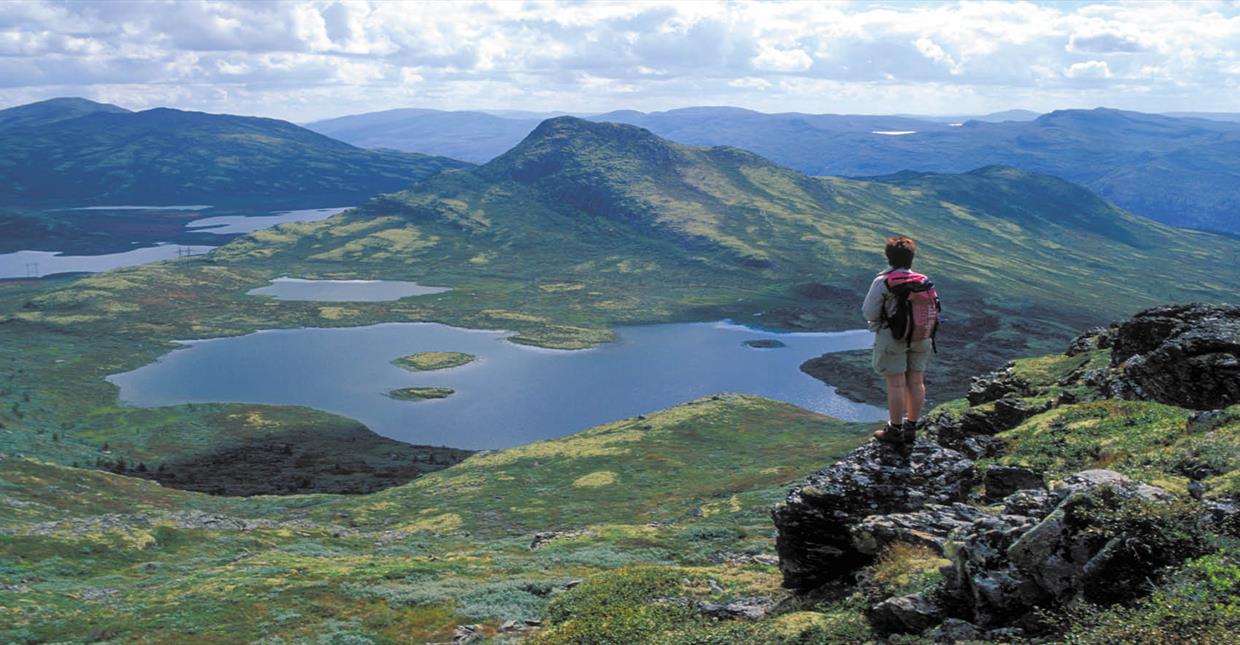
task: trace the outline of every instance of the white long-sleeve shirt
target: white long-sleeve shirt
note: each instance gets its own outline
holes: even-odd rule
[[[893,271],[905,271],[909,269],[889,267],[875,277],[862,304],[862,313],[871,331],[877,331],[883,327],[882,318],[882,313],[885,307],[888,317],[896,315],[897,304],[886,285],[886,276]]]

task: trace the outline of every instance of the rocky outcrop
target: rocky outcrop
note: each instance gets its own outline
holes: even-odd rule
[[[1142,484],[1111,471],[1092,470],[1069,477],[1052,491],[1029,489],[1044,494],[1046,505],[1027,507],[1044,515],[1007,514],[974,509],[963,515],[973,518],[950,528],[952,568],[947,572],[946,581],[938,590],[887,599],[873,605],[867,613],[873,627],[881,633],[919,633],[954,617],[948,632],[997,636],[995,629],[1035,634],[1041,628],[1038,609],[1063,609],[1081,601],[1110,602],[1134,597],[1147,592],[1147,579],[1168,562],[1193,555],[1189,552],[1170,553],[1143,531],[1142,520],[1121,520],[1102,528],[1088,521],[1088,512],[1113,512],[1127,501],[1137,499],[1157,505],[1167,503],[1173,498],[1165,490]],[[905,515],[892,516],[898,524]],[[879,521],[875,518],[866,518],[869,525]]]
[[[931,595],[919,593],[904,596],[889,598],[871,607],[867,612],[867,618],[876,629],[882,633],[918,633],[941,622],[944,616],[943,609]]]
[[[1037,403],[1016,396],[1008,395],[992,402],[989,406],[973,407],[958,416],[946,413],[937,413],[927,418],[925,424],[926,432],[940,445],[956,450],[973,459],[994,456],[1001,451],[1002,443],[995,435],[1018,426],[1027,419],[1053,407],[1054,403],[1048,401]]]
[[[1195,304],[1160,307],[1144,311],[1115,327],[1112,366],[1118,370],[1124,382],[1109,385],[1113,393],[1128,398],[1146,398],[1168,404],[1200,410],[1224,407],[1240,402],[1240,306],[1226,306]]]
[[[1032,393],[1029,383],[1013,374],[1013,363],[1008,363],[1003,369],[992,372],[982,376],[973,377],[966,398],[970,405],[979,405],[1011,395],[1022,396],[1028,396]]]
[[[936,591],[885,599],[873,605],[867,613],[873,627],[881,633],[920,633],[954,617],[948,633],[1035,633],[1040,629],[1037,609],[1065,608],[1083,600],[1110,601],[1134,597],[1147,591],[1146,577],[1172,560],[1193,555],[1187,552],[1170,552],[1144,533],[1139,519],[1130,527],[1121,521],[1104,529],[1090,523],[1090,513],[1114,512],[1131,499],[1162,506],[1174,499],[1169,492],[1106,470],[1089,470],[1070,476],[1048,491],[1040,475],[1030,469],[992,466],[985,477],[989,497],[1007,493],[996,512],[964,503],[978,476],[972,462],[956,452],[922,439],[908,457],[878,442],[869,442],[834,465],[810,476],[773,510],[784,585],[802,593],[847,576],[874,559],[886,545],[898,542],[924,545],[950,557],[953,563],[941,588]]]
[[[1041,474],[1027,468],[1002,465],[990,465],[986,470],[983,479],[986,497],[993,500],[1001,500],[1019,491],[1034,489],[1045,489],[1046,485]]]
[[[1096,327],[1085,332],[1071,341],[1064,355],[1073,356],[1083,353],[1108,348],[1112,346],[1112,329],[1105,327]]]
[[[802,593],[848,577],[896,542],[926,547],[952,560],[939,586],[917,593],[872,600],[867,616],[878,634],[919,633],[938,642],[1040,638],[1047,634],[1046,610],[1053,614],[1083,603],[1126,602],[1144,594],[1167,568],[1207,551],[1203,532],[1240,533],[1240,503],[1206,497],[1199,480],[1220,474],[1195,462],[1184,467],[1191,500],[1109,470],[1087,470],[1067,477],[1050,489],[1042,472],[1013,465],[991,464],[980,478],[971,459],[1002,455],[1003,441],[996,436],[1055,406],[1104,398],[1148,399],[1201,410],[1188,418],[1184,433],[1204,435],[1235,419],[1225,406],[1240,402],[1240,307],[1189,305],[1148,309],[1127,322],[1089,331],[1071,343],[1067,355],[1111,348],[1111,367],[1080,367],[1053,386],[1035,387],[1017,376],[1012,365],[973,380],[967,410],[940,412],[926,419],[924,434],[909,456],[873,441],[803,481],[773,511],[784,586]]]
[[[896,542],[926,546],[942,554],[949,535],[958,530],[967,527],[986,513],[980,509],[960,502],[951,505],[927,504],[922,510],[911,513],[873,515],[866,517],[850,528],[851,543],[856,550],[866,555],[877,555],[887,546]]]
[[[833,465],[809,476],[803,483],[790,491],[785,501],[774,508],[772,514],[778,533],[776,544],[785,587],[805,591],[848,575],[873,560],[872,533],[861,532],[855,540],[852,530],[870,516],[920,512],[929,505],[948,505],[963,501],[976,481],[976,472],[971,461],[959,453],[923,439],[918,441],[908,455],[877,441],[868,442]]]

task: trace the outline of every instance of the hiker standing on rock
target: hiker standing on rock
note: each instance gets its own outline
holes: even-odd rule
[[[875,432],[874,437],[880,441],[900,445],[913,444],[925,399],[924,374],[932,353],[937,351],[934,340],[938,325],[940,305],[933,283],[925,276],[911,270],[916,251],[916,243],[910,238],[898,236],[887,239],[885,253],[889,266],[875,277],[864,301],[862,311],[870,330],[876,332],[872,363],[875,371],[886,378],[889,419],[886,427]]]

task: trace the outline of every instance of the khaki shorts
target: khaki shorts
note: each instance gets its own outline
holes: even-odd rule
[[[874,370],[879,374],[884,376],[902,374],[908,371],[924,372],[928,366],[932,352],[932,341],[928,339],[913,342],[908,346],[907,341],[893,339],[890,329],[881,329],[876,332],[872,362]]]

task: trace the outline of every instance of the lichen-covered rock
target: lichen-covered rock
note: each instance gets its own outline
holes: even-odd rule
[[[1010,624],[1035,608],[1046,603],[1047,595],[1037,584],[1014,566],[1007,556],[1007,549],[1038,522],[1034,518],[1012,515],[987,515],[979,519],[959,536],[953,560],[956,568],[953,576],[954,588],[949,590],[962,606],[975,624],[985,627]]]
[[[1235,420],[1236,416],[1224,409],[1198,411],[1191,414],[1186,423],[1185,427],[1185,431],[1190,434],[1207,432],[1225,423]]]
[[[1003,443],[995,435],[1015,427],[1029,418],[1051,408],[1054,404],[1048,401],[1036,403],[1014,396],[1008,396],[994,401],[989,409],[973,407],[958,416],[943,412],[936,413],[926,418],[924,426],[927,435],[943,446],[960,452],[973,459],[995,456],[1001,452]]]
[[[1039,607],[1062,608],[1081,600],[1105,601],[1135,597],[1147,591],[1142,577],[1131,574],[1142,571],[1151,572],[1167,559],[1189,555],[1161,553],[1137,533],[1111,528],[1109,533],[1089,524],[1080,511],[1102,508],[1114,509],[1123,501],[1136,499],[1157,504],[1168,502],[1170,494],[1161,489],[1133,481],[1113,471],[1095,470],[1072,475],[1051,493],[1041,490],[1018,491],[1033,500],[1023,505],[1014,494],[1005,500],[1005,510],[1018,510],[1025,505],[1037,514],[1049,504],[1055,504],[1054,509],[1043,517],[1019,515],[985,515],[955,534],[957,541],[953,559],[955,570],[948,593],[964,609],[965,617],[984,629],[1022,623]]]
[[[949,505],[927,504],[922,510],[910,513],[902,513],[868,516],[849,529],[853,546],[863,554],[876,555],[889,545],[896,542],[926,546],[941,554],[952,532],[969,526],[977,519],[985,515],[985,511],[961,502]]]
[[[1017,490],[1003,499],[1001,503],[1004,514],[1015,515],[1021,515],[1034,518],[1040,518],[1046,516],[1053,508],[1057,500],[1050,492],[1044,488],[1032,489]]]
[[[1115,329],[1106,327],[1097,327],[1091,329],[1076,337],[1069,345],[1065,353],[1068,356],[1073,356],[1090,351],[1111,347],[1112,343],[1112,335]]]
[[[774,603],[771,599],[762,597],[749,597],[737,599],[726,603],[717,603],[706,601],[699,601],[698,606],[699,610],[711,617],[722,620],[742,619],[755,620],[763,617],[773,608]]]
[[[917,634],[941,622],[944,617],[944,611],[941,605],[931,596],[921,593],[889,598],[870,607],[866,613],[867,618],[874,630],[882,634],[907,633]]]
[[[1082,519],[1081,509],[1113,508],[1127,500],[1137,499],[1161,505],[1172,498],[1166,491],[1134,481],[1114,471],[1090,470],[1068,477],[1052,491],[1036,488],[1017,491],[1003,500],[1005,515],[984,514],[969,526],[955,530],[954,568],[947,593],[962,609],[963,617],[984,629],[1023,623],[1037,607],[1063,607],[1083,599],[1126,598],[1141,594],[1146,589],[1128,573],[1152,568],[1169,554],[1158,554],[1135,533],[1106,533]]]
[[[1004,368],[971,379],[971,384],[966,396],[970,405],[979,405],[1011,395],[1022,396],[1028,396],[1032,393],[1029,383],[1014,375],[1010,364]]]
[[[972,461],[955,451],[921,438],[908,454],[876,441],[868,442],[829,467],[812,474],[789,492],[785,500],[771,511],[777,531],[776,545],[785,587],[803,592],[842,577],[871,562],[874,555],[857,550],[849,530],[870,515],[917,512],[930,504],[948,505],[965,500],[977,477]]]
[[[1128,398],[1147,398],[1168,404],[1202,410],[1223,407],[1240,402],[1240,306],[1192,304],[1159,307],[1143,311],[1118,326],[1112,352],[1112,365],[1121,369],[1124,377],[1137,387],[1115,392]]]
[[[983,478],[987,497],[993,500],[1003,499],[1020,490],[1033,489],[1045,489],[1046,485],[1041,474],[1027,468],[994,464],[987,467]]]
[[[984,640],[986,634],[972,623],[956,618],[947,618],[928,635],[936,643],[950,643]]]
[[[1064,479],[1054,488],[1053,497],[1057,504],[1074,493],[1090,492],[1103,488],[1109,489],[1120,499],[1129,499],[1133,497],[1140,497],[1152,501],[1169,501],[1174,496],[1166,490],[1135,481],[1117,472],[1103,469],[1093,469],[1079,472]]]

